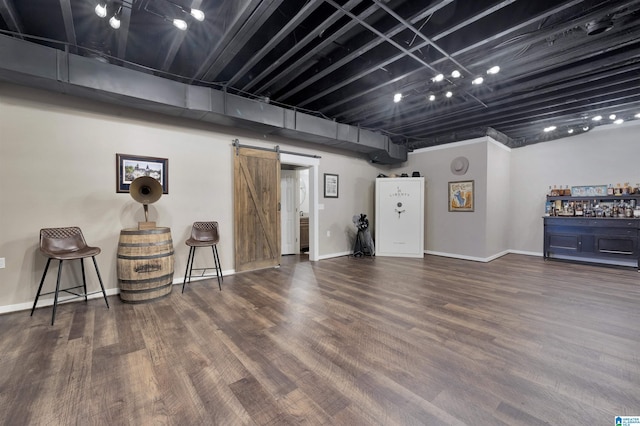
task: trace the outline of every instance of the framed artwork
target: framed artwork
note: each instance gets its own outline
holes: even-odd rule
[[[339,180],[339,176],[336,174],[330,174],[324,173],[324,198],[338,198]]]
[[[163,190],[163,194],[168,194],[168,159],[164,158],[131,155],[118,153],[116,156],[116,174],[117,178],[116,193],[128,193],[131,182],[136,178],[142,176],[150,176],[156,179],[161,183]]]
[[[448,183],[448,211],[453,212],[474,212],[474,180],[468,181],[457,181]]]
[[[577,197],[578,196],[607,196],[607,185],[593,185],[591,186],[571,186],[571,196]]]

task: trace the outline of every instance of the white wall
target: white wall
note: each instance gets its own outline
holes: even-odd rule
[[[175,281],[183,277],[188,252],[184,243],[195,220],[218,220],[221,230],[219,249],[223,270],[230,272],[234,270],[233,211],[233,157],[232,140],[238,138],[242,144],[272,147],[279,145],[282,150],[321,155],[319,173],[336,173],[340,175],[340,198],[323,199],[321,181],[319,201],[325,208],[319,211],[319,256],[326,257],[349,252],[352,244],[348,237],[353,211],[373,210],[373,186],[378,170],[366,160],[336,149],[317,152],[321,146],[135,110],[18,86],[0,83],[0,257],[6,258],[6,268],[0,270],[0,312],[30,307],[47,260],[38,251],[38,232],[43,227],[80,226],[89,244],[101,247],[103,251],[97,258],[105,285],[113,293],[117,290],[116,257],[120,229],[136,226],[144,217],[143,208],[127,194],[116,193],[116,153],[169,158],[169,193],[150,206],[150,220],[171,228],[175,252]],[[64,265],[63,280],[71,282],[78,278],[77,268]],[[89,263],[87,273],[90,286],[97,287],[97,278]],[[55,266],[46,279],[50,290],[55,283]],[[207,260],[204,250],[200,255],[203,263]]]
[[[640,147],[638,135],[640,131],[640,120],[617,125],[605,125],[580,135],[528,146],[512,150],[511,157],[511,223],[509,231],[509,248],[514,251],[542,255],[543,247],[543,218],[546,194],[550,185],[574,186],[624,183],[628,182],[635,185],[640,182],[640,172],[637,161],[640,157]]]
[[[142,207],[127,194],[116,194],[115,153],[155,156],[169,159],[169,194],[150,207],[150,219],[172,229],[175,252],[175,278],[182,279],[188,253],[184,244],[194,220],[218,220],[221,227],[220,257],[224,271],[233,271],[233,192],[232,140],[238,138],[244,144],[270,147],[280,145],[283,150],[320,155],[318,196],[319,208],[318,227],[319,259],[351,252],[355,228],[351,219],[354,214],[367,213],[374,230],[374,198],[376,174],[420,172],[426,178],[425,249],[430,253],[475,260],[490,260],[506,250],[541,255],[544,204],[549,185],[588,185],[631,182],[640,184],[638,135],[640,121],[600,127],[579,136],[507,150],[487,137],[415,151],[401,167],[376,166],[353,154],[327,147],[139,111],[18,86],[0,83],[0,257],[6,258],[6,268],[0,270],[0,312],[31,307],[46,260],[37,250],[39,228],[76,225],[82,228],[89,243],[103,248],[98,260],[106,287],[113,293],[117,290],[116,255],[120,229],[134,226],[144,218]],[[447,182],[458,180],[475,180],[475,212],[452,213],[447,210]],[[339,199],[323,198],[323,173],[339,174]],[[459,155],[469,158],[469,171],[462,177],[450,172],[450,162]],[[78,280],[78,268],[63,273],[63,280]],[[89,286],[98,286],[92,268],[88,268]],[[47,282],[49,287],[55,282],[55,267]]]
[[[484,137],[473,140],[417,150],[409,155],[407,166],[402,171],[411,175],[412,171],[419,171],[426,179],[425,233],[425,249],[427,253],[479,260],[484,260],[487,256],[487,176],[488,138]],[[448,181],[474,180],[475,195],[473,212],[448,212]],[[450,167],[452,160],[462,155],[469,160],[469,168],[464,176],[452,174]]]
[[[486,242],[484,258],[492,259],[507,252],[509,248],[508,242],[509,227],[504,225],[510,224],[511,215],[509,210],[511,189],[510,171],[511,159],[511,149],[500,143],[488,138],[487,149],[487,179],[486,208],[487,212],[486,223]]]

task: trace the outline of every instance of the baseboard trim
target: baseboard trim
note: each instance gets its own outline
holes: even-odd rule
[[[541,253],[516,250],[506,250],[488,257],[484,258],[463,255],[451,253],[432,251],[428,250],[424,252],[427,254],[439,256],[480,262],[487,263],[508,254],[516,254],[527,255],[532,256],[541,257],[544,255]]]
[[[350,251],[345,251],[345,252],[322,255],[318,256],[318,260],[323,260],[331,258],[340,257],[351,255],[354,253]]]
[[[0,315],[3,314],[21,311],[30,310],[33,305],[33,301],[29,302],[2,306],[0,306]],[[60,293],[58,301],[58,304],[67,303],[82,302],[83,298],[78,298],[74,296],[67,296]],[[37,309],[38,308],[53,306],[53,297],[49,297],[45,298],[41,297],[38,301]],[[107,296],[117,295],[121,292],[119,288],[110,288],[105,290]],[[172,285],[182,285],[185,277],[181,277],[172,279]],[[87,298],[92,300],[103,297],[101,292],[90,294]],[[209,279],[215,279],[215,277],[199,277],[195,276],[191,278],[191,282]],[[229,270],[227,271],[223,271],[223,276],[235,275],[235,270]]]

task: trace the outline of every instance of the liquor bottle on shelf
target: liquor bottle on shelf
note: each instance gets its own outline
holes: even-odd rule
[[[575,216],[584,216],[583,204],[580,201],[575,204]]]
[[[620,183],[617,183],[616,187],[614,189],[614,195],[618,196],[621,195],[622,192]]]

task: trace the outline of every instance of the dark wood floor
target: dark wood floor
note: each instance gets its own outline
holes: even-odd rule
[[[386,425],[613,425],[615,415],[640,415],[640,274],[635,270],[571,264],[518,255],[508,255],[487,264],[430,256],[420,259],[342,257],[313,263],[285,256],[282,268],[225,277],[221,293],[215,280],[195,282],[182,294],[177,286],[169,297],[143,305],[123,305],[117,297],[110,298],[111,310],[99,299],[59,306],[55,326],[50,326],[51,308],[38,309],[32,318],[27,311],[0,316],[0,417],[6,425],[44,424],[173,425],[289,424]]]

